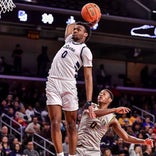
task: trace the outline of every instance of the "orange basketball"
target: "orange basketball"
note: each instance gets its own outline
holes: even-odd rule
[[[98,5],[94,3],[88,3],[84,5],[81,10],[81,15],[84,20],[90,23],[97,21],[99,21],[101,17],[101,11]]]

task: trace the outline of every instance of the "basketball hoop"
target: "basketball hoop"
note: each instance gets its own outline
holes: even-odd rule
[[[0,19],[1,17],[1,13],[5,13],[13,10],[13,8],[17,7],[16,6],[13,2],[12,0],[0,0]]]

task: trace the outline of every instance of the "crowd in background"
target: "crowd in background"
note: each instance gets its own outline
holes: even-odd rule
[[[17,153],[23,155],[33,156],[33,154],[37,156],[40,155],[42,156],[42,151],[35,146],[31,138],[35,132],[51,142],[50,123],[47,110],[46,103],[46,97],[44,87],[42,89],[40,84],[36,86],[32,83],[28,85],[24,85],[20,82],[12,80],[9,84],[5,79],[1,79],[0,84],[0,114],[2,118],[3,113],[5,114],[15,121],[12,126],[19,131],[23,133],[23,142],[20,142],[19,136],[14,133],[10,134],[10,129],[6,125],[2,125],[0,133],[0,155],[16,156]],[[118,156],[145,156],[156,155],[156,123],[151,116],[145,114],[144,118],[142,118],[141,113],[132,106],[136,106],[150,113],[156,117],[156,96],[153,94],[139,93],[134,94],[133,92],[126,93],[120,91],[116,89],[116,85],[112,85],[111,79],[111,75],[106,73],[103,65],[100,65],[99,69],[96,76],[96,82],[94,88],[93,102],[96,102],[97,95],[99,91],[107,86],[112,91],[114,95],[114,99],[111,105],[111,107],[125,106],[131,108],[131,113],[124,115],[118,115],[117,118],[122,127],[130,134],[139,138],[152,138],[154,141],[154,147],[152,148],[139,145],[130,144],[126,143],[111,130],[102,138],[101,143],[101,147],[102,155],[105,156],[117,155]],[[22,75],[21,56],[23,52],[19,44],[17,44],[15,49],[12,55],[14,59],[14,65],[13,70],[6,62],[4,56],[0,57],[0,74],[12,74],[12,72],[16,75]],[[38,57],[36,62],[38,62],[36,75],[39,77],[44,77],[48,74],[43,70],[49,61],[47,54],[47,47],[43,45],[41,53]],[[144,67],[140,74],[141,78],[141,83],[144,88],[148,88],[152,85],[155,88],[155,74],[153,74],[153,81],[146,81],[151,79],[148,74],[148,66]],[[84,85],[82,84],[78,84],[78,92],[80,108],[78,112],[77,127],[78,127],[81,118],[82,108],[85,102]],[[68,138],[66,134],[66,124],[63,115],[62,122],[60,126],[63,137],[63,147],[65,156],[68,156]],[[128,86],[132,84],[127,78],[122,76],[125,86]],[[6,123],[10,124],[10,119],[3,117]],[[55,153],[54,147],[50,147],[50,150]],[[38,140],[40,144],[43,144],[42,140]],[[78,79],[81,80],[81,73]],[[149,82],[154,82],[153,85]]]
[[[50,58],[48,54],[48,46],[45,45],[41,46],[41,49],[39,53],[35,59],[36,63],[35,61],[36,71],[32,73],[31,69],[27,69],[29,68],[23,66],[23,62],[24,58],[23,57],[24,51],[22,47],[23,46],[18,43],[17,43],[11,54],[12,62],[12,63],[7,61],[7,57],[6,59],[4,56],[0,56],[0,74],[9,75],[14,75],[25,76],[36,77],[45,78],[47,77],[49,68],[50,68],[51,62]],[[144,64],[140,72],[140,83],[139,85],[144,88],[156,88],[156,80],[155,82],[156,76],[156,69],[154,68],[150,71],[148,64]],[[94,78],[96,82],[97,85],[102,87],[107,85],[110,86],[114,84],[114,82],[112,82],[113,77],[113,73],[109,73],[108,68],[106,71],[104,64],[100,64],[97,68],[94,74],[95,74]],[[122,80],[122,85],[124,86],[128,86],[137,87],[135,83],[125,74],[127,73],[121,73],[123,74],[118,74],[118,79]],[[82,75],[80,71],[79,75],[78,80],[82,80]]]
[[[36,133],[47,139],[51,141],[50,128],[50,123],[46,106],[46,98],[44,90],[38,90],[38,88],[31,88],[29,91],[27,88],[23,89],[22,87],[18,89],[15,87],[7,93],[1,97],[0,110],[1,115],[4,113],[16,121],[13,125],[14,128],[20,131],[23,130],[23,140],[22,144],[18,135],[9,133],[9,128],[4,125],[1,129],[0,135],[1,151],[8,153],[12,156],[11,153],[15,153],[16,148],[20,148],[19,152],[23,153],[27,149],[28,152],[30,147],[32,148],[41,155],[38,148],[34,145],[31,139],[33,134]],[[111,105],[113,107],[121,106],[125,106],[131,108],[131,113],[124,115],[118,115],[117,117],[120,123],[129,134],[136,136],[140,138],[144,138],[148,137],[156,140],[156,123],[152,120],[151,116],[145,115],[145,119],[141,118],[141,113],[132,107],[134,105],[156,116],[156,96],[147,94],[143,95],[137,94],[123,93],[118,90],[114,88],[110,88],[115,95],[114,100]],[[126,156],[135,156],[130,154],[133,150],[134,152],[136,148],[140,148],[143,156],[145,156],[145,151],[151,154],[156,152],[156,141],[152,149],[142,146],[138,145],[138,146],[126,143],[119,137],[115,136],[117,135],[111,130],[101,139],[101,149],[104,156],[108,149],[114,155],[118,155],[122,154]],[[63,115],[61,126],[60,124],[61,131],[63,135],[63,143],[64,149],[68,154],[68,139],[66,135],[66,124]],[[84,96],[79,95],[80,101],[80,108],[78,112],[77,128],[81,118],[82,109],[81,109],[85,101]],[[94,95],[94,100],[96,103],[96,92]],[[10,122],[6,117],[5,122],[9,123]],[[55,152],[54,148],[51,147],[50,150]],[[79,93],[81,93],[81,87],[77,87],[80,89]],[[15,123],[18,122],[22,127]]]

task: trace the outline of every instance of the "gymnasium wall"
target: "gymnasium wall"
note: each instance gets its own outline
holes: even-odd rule
[[[6,59],[7,63],[12,64],[13,64],[13,61],[11,55],[14,48],[17,43],[20,44],[24,52],[23,55],[23,68],[26,72],[30,72],[33,75],[35,75],[37,68],[37,63],[36,59],[38,55],[41,51],[41,47],[44,45],[48,47],[48,54],[51,61],[53,57],[57,51],[62,45],[63,43],[62,41],[52,40],[47,40],[41,39],[35,40],[29,39],[25,37],[19,37],[3,35],[0,35],[0,56],[4,56]],[[121,85],[123,84],[123,80],[119,78],[119,74],[126,74],[127,71],[128,76],[130,79],[138,84],[140,79],[139,75],[141,68],[145,65],[143,64],[133,63],[131,62],[127,63],[123,61],[108,60],[96,58],[94,58],[93,65],[94,65],[93,70],[94,77],[96,77],[96,74],[100,64],[103,64],[105,69],[106,74],[108,74],[112,76],[112,82]],[[149,70],[152,71],[155,67],[156,69],[156,65],[149,65]],[[49,65],[50,67],[50,62]]]

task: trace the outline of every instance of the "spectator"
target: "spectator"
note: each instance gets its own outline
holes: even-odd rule
[[[8,137],[7,136],[3,136],[1,142],[2,140],[2,143],[3,149],[7,156],[8,155],[11,153],[11,150],[12,152],[11,148]]]
[[[8,94],[6,99],[8,106],[13,106],[13,95],[12,94]]]
[[[133,112],[130,116],[129,121],[130,119],[130,123],[132,123],[132,126],[135,121],[137,116],[138,115],[134,113],[133,115]]]
[[[13,149],[15,148],[15,144],[21,144],[22,146],[22,144],[16,136],[11,143],[10,145],[12,150]]]
[[[41,113],[42,109],[40,103],[38,102],[36,102],[34,108],[33,109],[35,116],[36,116],[40,119],[38,120],[41,120]]]
[[[104,148],[102,152],[102,155],[100,156],[113,156],[111,151],[112,150],[108,148]]]
[[[50,124],[48,123],[44,123],[43,128],[42,128],[40,133],[39,134],[46,139],[50,141],[51,141],[51,131]],[[46,148],[47,146],[47,150],[48,149],[53,153],[55,153],[55,149],[53,145],[47,144]],[[44,140],[42,139],[40,140],[39,141],[40,145],[43,145],[44,147]],[[47,156],[49,156],[47,152],[46,155]]]
[[[47,53],[48,49],[48,47],[46,46],[42,46],[42,49],[40,54],[38,55],[37,60],[37,76],[39,76],[43,77],[47,76],[47,66],[49,62],[50,61]]]
[[[3,126],[1,129],[0,134],[0,139],[1,141],[4,136],[8,137],[9,143],[11,143],[15,137],[13,134],[9,133],[9,130],[7,126]]]
[[[130,144],[129,151],[129,156],[143,156],[142,147],[141,146],[136,144],[137,145],[133,144]]]
[[[13,62],[14,68],[14,70],[15,74],[20,75],[22,72],[22,58],[23,50],[21,48],[20,44],[16,44],[16,46],[12,53]]]
[[[34,149],[34,143],[32,141],[28,141],[27,144],[26,149],[24,149],[23,154],[24,154],[28,156],[39,156],[39,155],[38,151]]]
[[[49,123],[45,123],[43,126],[43,127],[40,132],[40,135],[45,138],[49,140],[51,140],[51,133],[50,124]]]
[[[116,138],[114,131],[111,129],[109,129],[106,134],[106,135],[103,136],[101,140],[100,146],[102,149],[111,147],[112,146],[115,144],[114,141]]]
[[[48,110],[47,111],[47,106],[45,106],[45,110],[44,108],[41,112],[41,118],[42,122],[49,121]]]
[[[20,143],[16,143],[14,146],[14,149],[13,147],[11,154],[10,152],[10,156],[22,156],[23,154],[23,152],[22,147]]]
[[[118,156],[129,156],[125,150],[122,150],[118,152]]]
[[[153,131],[156,135],[156,121],[154,124]]]
[[[16,111],[20,111],[21,107],[19,102],[18,101],[14,101],[13,104],[13,108],[16,114]]]
[[[10,107],[8,108],[8,112],[6,114],[8,117],[6,117],[4,116],[3,119],[5,119],[5,121],[7,124],[10,124],[10,120],[12,120],[14,117],[15,116],[15,113],[13,107]],[[9,117],[9,118],[8,118]]]
[[[1,114],[4,113],[6,114],[8,111],[8,105],[6,100],[2,100],[1,102],[0,109]]]
[[[141,117],[138,115],[136,118],[136,119],[132,125],[132,129],[135,134],[138,135],[143,127],[143,123]]]
[[[105,88],[106,84],[107,85],[111,86],[111,75],[108,75],[106,72],[103,64],[100,64],[99,69],[98,69],[96,78],[97,84],[98,89],[100,90],[104,88]]]
[[[130,120],[128,116],[127,118],[127,114],[122,114],[118,119],[119,122],[122,127],[129,126],[127,125],[132,125],[131,121]]]
[[[19,102],[20,108],[24,106],[22,102],[21,103],[20,98],[17,94],[14,99],[15,101]]]
[[[38,119],[35,115],[32,119],[32,123],[31,121],[25,129],[25,131],[28,136],[35,133],[40,133],[41,127],[42,126],[38,123]]]
[[[146,116],[145,118],[145,122],[144,120],[143,125],[144,129],[146,127],[150,127],[148,128],[152,127],[153,129],[154,126],[149,116]]]
[[[130,135],[135,136],[135,134],[132,129],[132,125],[126,125],[125,128],[126,132]]]
[[[28,122],[31,122],[32,120],[32,116],[36,115],[35,114],[33,107],[30,105],[28,105],[27,109],[25,111],[26,117],[27,115]]]
[[[19,111],[15,112],[17,113],[18,113],[18,114],[22,119],[27,121],[28,123],[28,118],[25,111],[26,111],[25,107],[23,107],[25,106],[21,107]]]
[[[15,115],[14,119],[16,122],[13,123],[13,127],[19,131],[23,133],[25,128],[27,127],[27,121],[23,118],[22,114],[20,112],[16,112]],[[16,123],[16,122],[18,122]],[[18,124],[17,124],[18,123]]]
[[[151,156],[152,152],[152,147],[148,146],[146,146],[145,149],[144,153],[143,151],[143,156]]]
[[[124,140],[122,138],[118,137],[116,141],[116,144],[113,144],[112,149],[111,147],[112,154],[118,154],[122,151],[124,151],[125,154],[125,150],[126,148]]]

